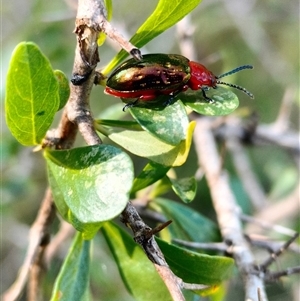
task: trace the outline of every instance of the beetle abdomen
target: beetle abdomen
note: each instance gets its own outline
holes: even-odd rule
[[[164,94],[163,91],[174,91],[180,88],[186,84],[190,77],[190,68],[188,64],[189,60],[179,55],[151,54],[149,55],[144,55],[143,61],[139,62],[133,59],[127,61],[114,71],[108,79],[106,84],[108,88],[124,93],[129,93],[139,91],[152,90]]]

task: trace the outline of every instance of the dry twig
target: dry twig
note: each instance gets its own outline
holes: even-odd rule
[[[200,159],[199,163],[205,171],[205,175],[210,189],[213,203],[224,242],[232,247],[232,255],[241,274],[244,280],[245,290],[245,300],[257,300],[257,291],[259,288],[262,301],[268,300],[267,299],[263,280],[252,272],[255,265],[255,261],[248,244],[243,235],[243,232],[237,208],[238,208],[235,198],[230,188],[229,182],[226,173],[220,169],[221,163],[217,150],[217,146],[211,128],[211,122],[209,118],[198,118],[194,136],[194,140],[197,152]]]
[[[11,301],[18,300],[21,296],[28,280],[29,275],[31,270],[33,266],[35,266],[35,270],[39,269],[38,264],[42,261],[41,258],[43,254],[43,251],[48,243],[49,239],[49,235],[50,231],[49,228],[55,215],[55,210],[50,189],[49,188],[46,192],[45,196],[39,211],[37,217],[30,230],[29,237],[29,243],[26,255],[22,267],[21,267],[17,278],[11,287],[4,293],[3,297],[3,301]],[[31,291],[38,291],[37,285],[38,287],[40,284],[39,278],[32,277],[34,280],[34,282],[31,287],[30,286]],[[35,298],[30,300],[36,300]]]

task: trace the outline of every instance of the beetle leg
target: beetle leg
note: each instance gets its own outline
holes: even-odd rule
[[[174,99],[181,91],[182,90],[177,90],[179,91],[175,91],[169,94],[170,98],[169,96],[168,100],[163,103],[163,105],[168,106],[172,103]]]
[[[133,102],[132,103],[128,103],[124,106],[122,110],[123,110],[124,113],[126,109],[129,108],[133,107],[138,103],[139,99],[140,98],[137,99]]]
[[[206,90],[207,92],[208,88],[204,87],[201,89],[203,96],[208,103],[214,103],[214,100],[208,97],[205,92]]]
[[[167,107],[168,106],[171,104],[174,98],[174,96],[170,96],[172,97],[168,98],[168,100],[167,100],[162,104]]]
[[[131,55],[138,61],[142,61],[143,59],[143,57],[139,49],[137,48],[133,48],[130,52]]]

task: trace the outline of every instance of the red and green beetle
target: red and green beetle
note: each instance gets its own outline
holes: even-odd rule
[[[240,86],[220,81],[219,79],[245,69],[252,69],[252,65],[243,65],[223,74],[216,76],[203,65],[190,60],[183,56],[175,54],[149,54],[144,56],[140,62],[134,59],[129,59],[119,66],[108,78],[106,84],[105,93],[117,97],[128,99],[137,98],[134,102],[127,104],[123,109],[133,106],[139,101],[151,101],[161,95],[169,95],[171,100],[179,93],[185,91],[189,88],[193,90],[201,90],[204,97],[209,103],[214,101],[206,96],[205,91],[211,88],[217,88],[217,85],[226,85],[242,91],[252,98],[254,98],[252,94],[244,88]]]

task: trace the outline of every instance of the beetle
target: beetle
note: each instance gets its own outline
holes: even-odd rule
[[[210,88],[217,88],[217,85],[226,85],[242,91],[252,98],[254,98],[253,94],[242,87],[237,85],[220,81],[219,79],[245,69],[253,69],[252,65],[243,65],[223,74],[216,76],[203,65],[199,63],[192,61],[181,55],[175,54],[162,54],[158,53],[154,54],[143,55],[143,59],[139,61],[132,59],[126,61],[113,71],[113,73],[108,77],[104,93],[126,99],[137,98],[134,102],[128,104],[123,108],[123,112],[128,107],[132,107],[139,101],[151,101],[161,95],[170,95],[168,103],[179,93],[185,91],[189,88],[193,90],[197,90],[201,89],[204,98],[209,102],[213,102],[213,100],[206,96],[206,91]]]

